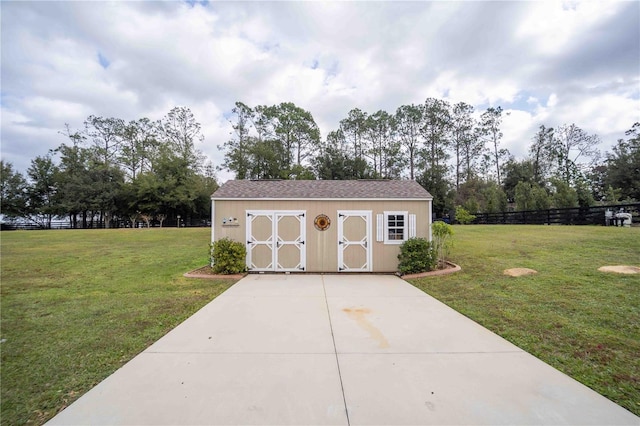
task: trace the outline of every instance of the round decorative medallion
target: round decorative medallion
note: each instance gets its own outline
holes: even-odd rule
[[[324,231],[330,227],[331,221],[328,216],[324,215],[325,214],[321,214],[315,217],[314,224],[315,228],[320,231]]]

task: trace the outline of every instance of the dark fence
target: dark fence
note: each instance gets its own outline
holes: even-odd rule
[[[607,220],[606,210],[611,212],[614,219],[616,213],[621,212],[631,213],[633,217],[633,223],[638,223],[640,220],[640,203],[633,204],[598,206],[570,208],[537,210],[505,212],[497,213],[475,213],[476,219],[471,223],[476,224],[545,224],[550,225],[554,224],[571,225],[612,225],[616,224],[615,219],[611,220]],[[617,224],[621,224],[618,220]]]

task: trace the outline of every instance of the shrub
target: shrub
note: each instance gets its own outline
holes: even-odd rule
[[[453,235],[453,227],[445,222],[437,221],[432,224],[433,248],[436,254],[436,262],[442,267],[444,267],[451,243],[451,238]]]
[[[212,268],[214,272],[222,274],[232,274],[244,272],[246,268],[246,247],[242,243],[230,240],[230,239],[226,237],[210,244],[210,253],[212,261]]]
[[[416,273],[428,271],[435,269],[437,262],[436,256],[431,243],[426,238],[410,238],[401,245],[398,257],[399,261],[399,272],[402,274]]]
[[[476,217],[476,216],[471,214],[464,208],[460,206],[457,206],[455,212],[455,218],[458,223],[463,224],[468,224],[472,222]]]

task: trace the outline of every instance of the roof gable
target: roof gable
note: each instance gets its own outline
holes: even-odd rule
[[[409,180],[230,180],[225,183],[212,195],[212,199],[361,199],[432,199],[431,195],[415,181]]]

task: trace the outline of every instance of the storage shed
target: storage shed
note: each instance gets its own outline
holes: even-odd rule
[[[212,195],[212,241],[226,237],[246,244],[247,252],[246,264],[249,271],[296,272],[397,272],[399,248],[402,242],[413,236],[431,239],[430,226],[432,219],[432,196],[415,181],[403,180],[362,180],[340,181],[311,180],[229,180]]]

